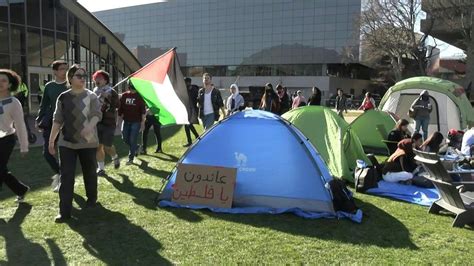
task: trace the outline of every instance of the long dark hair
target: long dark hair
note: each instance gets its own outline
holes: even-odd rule
[[[0,74],[5,75],[6,75],[8,79],[10,84],[11,84],[8,90],[11,92],[15,92],[17,90],[21,83],[21,79],[19,75],[15,72],[13,70],[7,69],[0,69]]]
[[[429,151],[435,153],[437,153],[444,138],[443,136],[440,132],[436,131],[426,140],[423,143],[420,147],[420,148],[424,149],[425,147],[429,147]]]
[[[405,126],[409,125],[409,121],[405,119],[401,119],[399,120],[398,120],[395,126],[395,130],[396,128],[397,130],[402,131],[401,127],[404,126]]]

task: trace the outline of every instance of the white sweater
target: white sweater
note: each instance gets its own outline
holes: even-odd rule
[[[20,144],[20,152],[28,152],[28,140],[26,126],[24,120],[24,116],[22,107],[20,102],[14,97],[8,97],[6,98],[0,99],[0,138],[2,138],[14,134],[16,131]]]

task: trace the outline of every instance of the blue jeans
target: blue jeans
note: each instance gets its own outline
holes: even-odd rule
[[[134,158],[136,154],[137,148],[137,144],[140,128],[140,122],[130,122],[124,121],[122,127],[122,138],[124,142],[128,145],[129,145],[129,161],[133,161]]]
[[[202,117],[202,121],[204,129],[205,130],[209,130],[207,129],[211,128],[215,121],[215,116],[213,112],[212,114],[204,115],[203,119]]]
[[[420,132],[420,127],[423,133],[423,138],[425,141],[428,137],[428,128],[430,120],[430,118],[429,117],[426,117],[422,118],[416,118],[415,121],[415,132]]]

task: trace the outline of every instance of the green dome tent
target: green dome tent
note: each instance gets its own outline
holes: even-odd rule
[[[382,136],[378,131],[377,127],[382,126],[388,132],[395,127],[396,122],[392,115],[387,112],[376,110],[370,110],[365,112],[354,120],[350,125],[353,131],[358,137],[366,153],[385,154],[387,153],[387,148],[386,144],[382,142],[387,136]]]
[[[363,160],[370,165],[370,161],[364,152],[362,146],[358,137],[351,129],[348,123],[329,108],[320,106],[307,106],[292,110],[282,115],[283,118],[287,120],[299,129],[310,141],[316,148],[327,164],[330,172],[334,177],[343,178],[352,182],[354,181],[353,172],[356,166],[356,160],[359,159]]]
[[[453,82],[437,78],[422,76],[424,77],[415,77],[404,80],[397,83],[389,89],[382,99],[379,108],[384,111],[388,111],[394,113],[400,118],[404,118],[410,121],[407,114],[408,110],[413,102],[419,95],[422,90],[428,90],[433,108],[429,126],[429,132],[439,131],[443,134],[447,133],[449,129],[453,128],[458,129],[464,129],[468,127],[474,126],[474,111],[466,95],[462,86]]]

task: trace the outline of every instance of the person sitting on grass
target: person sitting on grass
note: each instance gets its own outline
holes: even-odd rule
[[[393,182],[408,181],[413,178],[413,173],[417,167],[416,162],[414,158],[415,156],[413,150],[413,143],[411,139],[402,139],[398,144],[397,149],[389,158],[386,162],[383,169],[383,179],[388,182]]]
[[[434,132],[420,147],[422,151],[433,153],[438,153],[442,142],[443,142],[444,137],[443,136],[440,132]]]
[[[461,152],[466,156],[472,156],[474,151],[474,127],[472,127],[472,128],[466,131],[463,136],[461,147]]]
[[[416,150],[421,150],[421,145],[423,144],[423,140],[422,135],[421,133],[416,132],[412,135],[411,139],[413,144],[413,148]]]
[[[387,137],[387,141],[390,141],[390,143],[386,143],[390,154],[393,154],[397,149],[398,142],[399,142],[404,139],[409,138],[410,138],[410,136],[408,132],[408,127],[409,123],[408,120],[404,119],[400,119],[396,124],[395,128],[391,131],[390,132]]]

